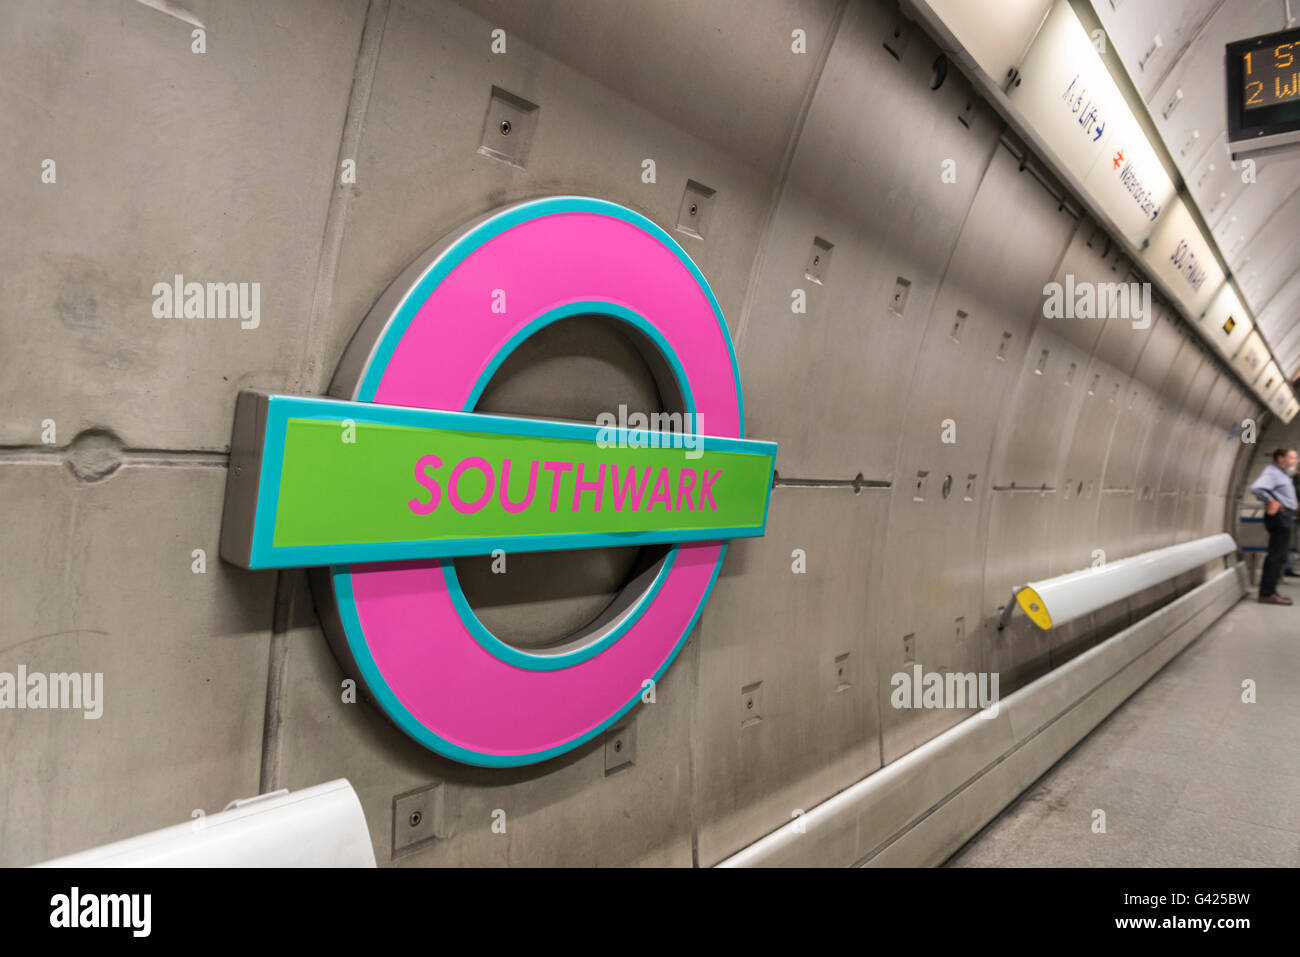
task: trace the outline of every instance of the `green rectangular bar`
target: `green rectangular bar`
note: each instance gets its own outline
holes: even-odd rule
[[[222,557],[246,568],[299,567],[491,554],[493,550],[533,551],[660,543],[679,544],[763,535],[777,449],[775,443],[427,409],[251,392],[241,393],[237,408],[222,535]]]
[[[770,455],[711,449],[706,436],[698,458],[683,448],[601,448],[595,441],[532,435],[511,435],[357,422],[351,432],[335,421],[291,417],[287,425],[273,544],[278,547],[584,534],[589,535],[677,530],[701,531],[762,527],[772,466]],[[633,433],[639,439],[661,438],[661,433]],[[580,468],[584,489],[576,490]]]

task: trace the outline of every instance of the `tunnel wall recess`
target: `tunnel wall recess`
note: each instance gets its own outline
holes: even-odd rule
[[[189,819],[238,797],[347,777],[361,797],[380,865],[714,865],[951,731],[971,710],[892,708],[890,676],[903,671],[998,672],[1007,697],[1218,578],[1221,560],[1053,631],[997,620],[1015,585],[1227,530],[1228,496],[1244,463],[1239,424],[1260,406],[1170,310],[1157,303],[1151,322],[1043,318],[1044,284],[1140,280],[1101,230],[1055,189],[928,37],[886,0],[611,4],[589,0],[540,5],[493,0],[188,0],[169,14],[139,2],[11,0],[0,14],[0,67],[10,91],[0,106],[10,170],[1,180],[0,339],[7,343],[0,431],[0,671],[104,672],[104,713],[7,711],[0,717],[0,864],[28,864]],[[458,766],[408,741],[364,701],[348,701],[345,675],[323,637],[304,572],[243,572],[216,557],[232,419],[239,388],[324,395],[347,343],[380,294],[424,248],[488,210],[536,196],[593,195],[637,210],[673,234],[708,279],[735,340],[749,435],[780,444],[766,536],[731,544],[710,602],[651,703],[582,748],[532,768]],[[260,284],[260,320],[156,318],[149,289],[174,278]],[[542,385],[516,385],[558,414],[589,415],[613,394],[600,366],[565,353]],[[563,617],[564,598],[515,608],[516,617]],[[839,863],[844,850],[825,846],[803,863]],[[537,563],[520,572],[543,586],[555,571]],[[57,182],[39,182],[44,158],[57,160]],[[193,53],[194,20],[207,32],[205,52]]]

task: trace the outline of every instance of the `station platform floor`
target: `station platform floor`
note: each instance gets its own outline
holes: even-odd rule
[[[1255,591],[1247,595],[1138,691],[950,859],[945,866],[982,867],[1124,866],[1141,867],[1300,866],[1300,584],[1300,579],[1285,579],[1279,590],[1297,603],[1289,607],[1258,604]],[[1256,704],[1243,703],[1243,681],[1255,682]],[[1105,833],[1093,833],[1096,810],[1104,811]]]

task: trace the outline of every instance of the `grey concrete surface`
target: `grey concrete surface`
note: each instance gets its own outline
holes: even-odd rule
[[[17,0],[0,11],[0,70],[7,79],[0,134],[5,143],[0,199],[8,224],[0,233],[0,257],[8,273],[0,290],[0,336],[8,345],[0,442],[37,445],[44,419],[53,418],[65,442],[87,427],[108,427],[137,449],[227,449],[235,392],[241,386],[282,387],[302,364],[319,250],[365,5],[351,0],[191,4],[209,32],[207,53],[193,54],[190,24],[135,2],[103,3],[86,0],[55,4]],[[152,286],[180,274],[189,282],[260,282],[260,325],[242,330],[238,319],[158,320],[152,314]],[[57,163],[55,184],[30,175],[48,157]]]
[[[216,556],[225,471],[223,467],[126,465],[101,483],[80,483],[58,460],[45,464],[0,466],[0,498],[6,514],[0,565],[5,597],[0,604],[0,672],[102,674],[102,716],[88,719],[82,710],[5,710],[0,713],[0,865],[28,864],[190,819],[193,811],[218,812],[233,797],[257,794],[274,577],[231,568]],[[193,551],[205,551],[206,570],[198,572]]]

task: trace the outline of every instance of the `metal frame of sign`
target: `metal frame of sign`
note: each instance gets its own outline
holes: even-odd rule
[[[1228,144],[1233,160],[1276,152],[1300,143],[1300,97],[1291,102],[1247,110],[1244,103],[1245,89],[1243,69],[1243,56],[1248,53],[1286,43],[1296,43],[1296,69],[1300,74],[1300,27],[1226,44],[1225,62],[1228,132]]]

